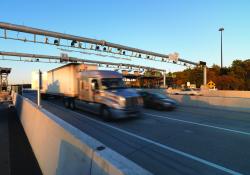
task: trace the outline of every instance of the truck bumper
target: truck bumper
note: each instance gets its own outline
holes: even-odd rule
[[[141,113],[141,107],[139,107],[137,108],[132,110],[122,109],[118,109],[112,108],[110,111],[112,115],[113,118],[118,119],[123,118],[127,118],[140,117]]]

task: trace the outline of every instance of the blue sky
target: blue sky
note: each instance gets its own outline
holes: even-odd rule
[[[93,1],[77,0],[68,1],[64,0],[45,0],[41,1],[25,0],[20,1],[16,0],[1,1],[0,21],[5,22],[29,26],[98,39],[104,39],[104,40],[129,46],[166,54],[178,52],[182,58],[194,61],[205,60],[210,67],[213,64],[220,64],[220,34],[218,30],[222,25],[225,29],[223,34],[224,40],[224,65],[229,66],[234,59],[250,59],[250,19],[250,1],[246,0],[150,0],[128,0],[124,1],[112,0],[97,0]],[[28,63],[0,61],[0,67],[11,67],[13,70],[10,76],[11,83],[15,82],[20,83],[29,82],[32,70],[42,69],[44,71],[59,66],[54,64]],[[60,51],[55,47],[50,47],[0,39],[0,50],[55,55],[59,55]],[[135,60],[130,62],[132,63],[148,65],[166,69],[168,71],[181,70],[185,68],[171,64],[162,64]],[[89,59],[95,59],[109,61],[107,58],[100,58],[90,57],[83,55],[70,55]]]

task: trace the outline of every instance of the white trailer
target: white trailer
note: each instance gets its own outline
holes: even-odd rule
[[[46,92],[48,94],[52,94],[65,96],[72,97],[77,97],[78,95],[78,80],[79,72],[81,72],[89,70],[97,70],[97,65],[85,64],[70,63],[70,64],[65,65],[51,70],[47,72],[47,82],[43,81],[44,84],[42,86],[42,92]]]

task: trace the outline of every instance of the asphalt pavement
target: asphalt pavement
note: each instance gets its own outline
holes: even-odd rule
[[[225,110],[202,108],[195,108],[180,106],[174,111],[160,111],[148,109],[144,109],[141,118],[135,119],[129,119],[111,122],[108,123],[103,121],[96,115],[80,110],[72,111],[63,107],[62,100],[51,99],[42,102],[42,106],[49,111],[78,128],[84,132],[95,138],[114,150],[155,174],[164,175],[169,174],[173,175],[178,174],[210,174],[250,174],[250,113],[238,112]],[[25,96],[35,102],[36,96],[28,92]]]

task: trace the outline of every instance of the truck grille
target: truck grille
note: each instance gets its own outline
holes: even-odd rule
[[[139,103],[138,102],[138,98],[136,97],[130,97],[132,98],[127,98],[126,101],[126,107],[134,107],[138,105]]]

